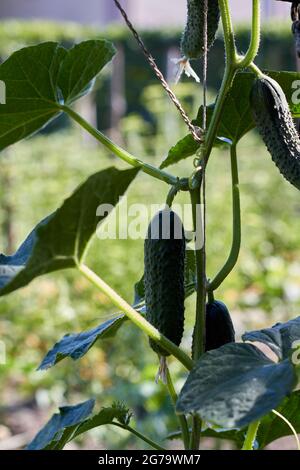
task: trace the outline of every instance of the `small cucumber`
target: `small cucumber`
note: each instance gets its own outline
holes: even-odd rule
[[[225,304],[219,301],[214,301],[210,303],[207,303],[206,310],[206,343],[205,350],[208,351],[218,348],[228,343],[235,341],[235,332],[233,324],[231,318],[230,314]]]

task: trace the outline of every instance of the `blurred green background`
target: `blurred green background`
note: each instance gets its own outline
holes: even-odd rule
[[[48,350],[65,334],[93,328],[116,313],[110,302],[76,273],[67,271],[38,279],[26,288],[0,300],[0,339],[6,343],[8,363],[0,366],[0,440],[13,448],[22,447],[59,405],[70,404],[95,396],[98,407],[108,405],[117,400],[123,401],[133,410],[136,426],[160,442],[169,433],[178,428],[164,385],[154,383],[158,359],[148,345],[147,338],[128,322],[120,330],[114,339],[97,343],[79,363],[66,360],[46,372],[37,372],[36,368]],[[298,191],[283,180],[257,134],[253,132],[246,136],[238,146],[243,229],[241,255],[236,268],[217,293],[217,297],[225,302],[232,313],[238,338],[245,329],[259,328],[297,316],[300,304],[300,201]],[[123,56],[123,82],[114,83],[116,68],[108,68],[98,81],[92,97],[78,105],[78,111],[94,117],[98,125],[135,155],[157,165],[164,159],[170,147],[186,134],[186,128],[130,37],[122,28],[100,33],[87,28],[59,27],[49,23],[37,29],[34,24],[10,23],[0,25],[0,52],[3,58],[10,52],[24,44],[54,39],[69,45],[76,40],[99,36],[113,38]],[[89,175],[110,165],[125,166],[66,119],[61,119],[37,135],[14,146],[1,155],[0,196],[1,251],[11,255],[36,223],[59,206],[66,197]],[[230,163],[228,151],[217,149],[210,161],[207,178],[208,226],[207,240],[208,260],[208,275],[213,276],[226,259],[230,248],[232,219],[231,208]],[[129,301],[133,301],[133,287],[143,273],[143,240],[99,240],[95,237],[87,260],[88,264]],[[267,68],[296,70],[293,45],[288,25],[266,25],[264,32],[259,64]],[[118,430],[105,427],[95,431],[86,439],[78,442],[77,446],[87,448],[145,448],[144,444]],[[165,202],[167,186],[143,174],[138,177],[129,190],[129,201],[149,204]],[[158,33],[147,31],[146,40],[166,72],[168,52],[178,44],[179,32]],[[191,117],[196,115],[201,96],[200,86],[184,79],[175,89]],[[210,96],[212,101],[222,74],[222,43],[219,38],[210,57]],[[187,300],[184,347],[189,350],[195,298]],[[113,86],[119,87],[121,83],[126,91],[122,112],[113,111]],[[182,177],[191,173],[192,162],[191,158],[169,169]],[[186,373],[170,360],[178,389],[183,383]],[[238,38],[241,49],[245,50],[249,34],[247,28],[239,27]],[[179,201],[188,203],[187,195],[179,195]],[[215,445],[208,441],[207,446]]]

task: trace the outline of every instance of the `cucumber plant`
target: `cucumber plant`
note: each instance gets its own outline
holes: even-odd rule
[[[200,57],[203,43],[205,56],[214,36],[220,14],[225,48],[225,67],[223,79],[216,101],[208,106],[203,102],[195,123],[204,130],[202,138],[197,140],[190,134],[173,146],[160,168],[139,159],[109,139],[74,110],[73,103],[91,90],[96,77],[116,53],[114,46],[106,40],[85,41],[69,49],[52,41],[18,50],[0,65],[0,78],[6,85],[6,104],[0,106],[0,150],[4,149],[39,130],[63,112],[98,141],[128,165],[128,169],[108,168],[91,175],[62,204],[55,212],[45,217],[33,230],[13,256],[0,255],[0,296],[8,295],[42,275],[64,269],[74,269],[106,297],[122,313],[86,332],[66,335],[54,345],[41,362],[39,369],[45,370],[68,358],[79,360],[101,339],[115,334],[127,320],[149,337],[151,346],[163,361],[160,372],[178,418],[178,427],[168,436],[180,438],[185,449],[198,449],[204,436],[230,440],[243,450],[262,449],[277,438],[293,434],[299,448],[297,435],[300,431],[299,413],[294,412],[300,408],[299,375],[299,361],[300,317],[265,329],[245,333],[239,342],[234,341],[234,328],[228,311],[223,303],[214,300],[214,293],[230,274],[238,260],[241,242],[241,217],[238,166],[238,143],[247,132],[257,126],[281,172],[294,185],[295,198],[299,197],[299,144],[291,118],[300,116],[300,107],[292,102],[293,83],[300,76],[296,72],[261,71],[254,62],[259,50],[260,34],[260,0],[252,0],[252,24],[250,45],[245,55],[238,53],[228,0],[191,2],[188,2],[188,23],[182,42],[183,53],[189,57]],[[231,168],[233,227],[232,245],[225,263],[216,274],[206,273],[206,243],[195,243],[193,251],[187,250],[183,226],[179,223],[181,237],[177,240],[173,233],[165,240],[161,234],[161,211],[155,218],[158,223],[158,237],[151,237],[152,220],[145,243],[145,274],[135,287],[136,300],[132,306],[84,262],[90,240],[107,215],[96,213],[100,204],[117,205],[120,198],[142,171],[166,186],[167,202],[169,208],[179,191],[190,197],[196,241],[205,240],[205,228],[197,224],[198,209],[207,209],[202,196],[206,182],[205,172],[215,146],[221,143],[227,147]],[[124,403],[114,403],[93,413],[95,401],[91,399],[73,406],[63,406],[28,445],[28,449],[63,449],[68,442],[96,427],[108,425],[121,428],[144,441],[146,445],[161,451],[168,442],[158,443],[135,427],[124,396]],[[180,346],[184,325],[184,298],[194,293],[197,297],[192,351],[184,344]],[[182,179],[164,169],[170,165],[194,154],[191,172]],[[168,365],[169,361],[177,361],[187,375],[182,391],[176,391]],[[177,218],[172,209],[163,209],[170,214],[174,225]],[[207,37],[200,36],[207,31]]]

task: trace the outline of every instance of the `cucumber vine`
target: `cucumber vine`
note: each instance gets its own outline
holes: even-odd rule
[[[296,390],[297,376],[290,354],[294,342],[300,338],[300,318],[267,329],[246,333],[239,344],[233,341],[234,332],[226,307],[214,299],[214,294],[236,266],[241,246],[241,211],[237,148],[241,135],[230,136],[222,134],[222,124],[226,117],[229,94],[233,94],[235,81],[245,76],[252,84],[256,77],[264,77],[263,73],[254,62],[260,47],[260,0],[252,0],[252,24],[249,48],[243,55],[238,52],[228,0],[212,2],[218,10],[212,15],[207,0],[199,2],[196,6],[203,8],[203,24],[198,9],[196,22],[187,25],[183,41],[186,57],[190,45],[195,51],[195,40],[202,40],[200,47],[187,58],[206,56],[221,17],[225,51],[225,66],[223,80],[215,102],[209,109],[206,105],[206,94],[203,99],[201,130],[199,135],[172,91],[119,3],[115,1],[157,76],[182,116],[198,146],[190,174],[182,178],[143,161],[118,145],[89,123],[71,107],[73,102],[87,92],[92,81],[115,54],[113,46],[106,41],[87,41],[67,51],[53,42],[19,50],[0,66],[0,79],[8,82],[7,104],[0,108],[11,115],[11,120],[4,128],[0,118],[0,144],[1,150],[32,133],[63,112],[131,168],[123,171],[112,168],[97,173],[84,182],[59,209],[41,222],[13,256],[1,258],[2,275],[0,295],[5,295],[27,284],[40,275],[66,268],[74,268],[98,290],[105,294],[121,313],[117,318],[85,334],[85,347],[77,351],[75,343],[81,342],[78,334],[65,337],[50,350],[39,368],[49,368],[67,356],[80,358],[100,338],[110,331],[118,329],[127,318],[149,337],[156,350],[166,356],[172,355],[185,369],[188,376],[184,386],[178,395],[169,369],[165,368],[165,387],[171,398],[180,428],[179,435],[185,449],[196,450],[200,447],[202,436],[215,437],[227,437],[245,451],[266,445],[271,440],[270,429],[276,420],[283,419],[288,425],[286,433],[297,433],[284,413],[293,418],[291,410],[300,405],[300,395]],[[115,207],[140,170],[167,185],[166,205],[171,207],[178,193],[184,190],[190,197],[195,239],[194,257],[186,254],[185,262],[193,273],[193,280],[182,286],[182,296],[190,296],[190,288],[197,293],[192,355],[170,340],[168,331],[159,331],[147,318],[153,319],[160,308],[151,309],[151,317],[142,279],[135,289],[140,292],[138,301],[131,305],[84,262],[90,240],[97,228],[96,210],[100,203],[110,203]],[[232,243],[227,260],[217,273],[209,280],[206,270],[205,197],[205,173],[218,138],[224,138],[230,148],[232,199]],[[115,404],[90,418],[95,403],[91,400],[59,411],[71,416],[72,426],[42,430],[27,448],[34,449],[61,449],[74,438],[94,427],[110,424],[128,431],[156,450],[165,450],[162,446],[130,425],[131,414],[124,405]],[[229,340],[221,341],[220,347],[213,349],[206,346],[206,330],[207,304],[219,305],[219,317],[226,310]],[[278,361],[273,361],[254,346],[254,342],[264,343],[277,355]],[[171,279],[166,279],[159,296],[175,296],[169,289]],[[34,77],[27,70],[28,57],[40,73]],[[27,80],[30,86],[18,90],[16,83]],[[213,20],[214,31],[208,40],[209,19]],[[255,126],[249,112],[244,119],[249,119],[247,130]],[[201,27],[201,34],[191,38],[196,24]],[[188,2],[190,14],[195,14],[195,2]],[[76,68],[76,63],[88,64],[83,71]],[[74,418],[75,408],[81,410],[80,419]],[[205,223],[199,225],[199,207]],[[29,105],[32,118],[25,121]],[[14,114],[17,99],[20,112]],[[170,308],[163,308],[167,315],[171,315]],[[175,273],[178,267],[175,262],[173,269]],[[46,66],[53,63],[58,67]],[[15,75],[15,82],[10,78]]]

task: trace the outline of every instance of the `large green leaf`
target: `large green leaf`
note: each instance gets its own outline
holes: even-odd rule
[[[6,256],[0,253],[0,289],[10,282],[11,279],[16,276],[17,273],[24,268],[30,257],[33,249],[37,240],[37,231],[39,227],[43,225],[50,220],[51,216],[41,221],[35,228],[27,237],[21,245],[14,255]]]
[[[285,323],[279,323],[270,328],[250,332],[246,332],[241,338],[245,341],[255,342],[255,341],[263,343],[269,346],[277,355],[280,360],[290,357],[293,347],[293,343],[298,340],[300,340],[300,317],[298,317]]]
[[[59,408],[59,414],[54,414],[44,427],[39,432],[34,438],[31,443],[27,446],[27,450],[41,450],[47,448],[48,446],[57,444],[61,438],[66,428],[72,428],[76,427],[87,419],[92,412],[96,401],[92,399],[85,402],[72,406],[66,406]]]
[[[231,141],[236,143],[248,132],[255,127],[250,107],[249,96],[255,75],[251,73],[242,72],[237,74],[234,80],[225,102],[221,121],[217,133],[219,138]],[[294,118],[300,117],[300,103],[296,103],[293,97],[295,90],[294,84],[299,78],[299,74],[295,72],[284,72],[266,71],[266,73],[279,82],[285,93],[292,113]],[[191,135],[187,135],[171,148],[166,159],[161,163],[161,169],[174,164],[195,154],[200,145],[195,141]],[[207,114],[207,124],[209,125],[214,108],[214,103],[208,107]],[[198,126],[201,126],[202,116],[202,108],[200,108],[197,119],[193,123]],[[218,138],[214,145],[219,145]]]
[[[62,269],[76,267],[82,260],[85,254],[88,243],[95,232],[98,225],[104,220],[108,213],[98,217],[96,212],[99,205],[106,204],[112,208],[118,203],[120,198],[125,192],[139,170],[137,168],[121,171],[112,167],[95,174],[88,178],[63,204],[58,210],[43,223],[38,225],[35,231],[29,237],[29,242],[23,244],[21,249],[12,257],[1,256],[0,261],[0,283],[1,287],[0,297],[26,285],[38,276]],[[20,259],[25,260],[25,265],[20,265]],[[16,260],[17,266],[13,265]]]
[[[92,84],[94,79],[107,63],[111,61],[115,53],[115,49],[109,41],[103,40],[91,40],[79,44],[70,49],[61,65],[58,80],[58,84],[63,96],[65,104],[69,104],[86,94],[89,90]]]
[[[216,350],[210,351],[204,354],[190,373],[178,399],[177,408],[178,413],[197,413],[206,421],[228,429],[237,428],[242,428],[261,418],[271,410],[277,407],[288,394],[292,392],[296,379],[293,366],[288,359],[278,363],[273,362],[254,346],[247,344],[228,344]]]
[[[88,92],[91,82],[112,58],[115,52],[112,44],[104,40],[91,40],[79,44],[68,50],[56,43],[50,42],[24,48],[12,54],[5,62],[0,65],[0,79],[6,84],[6,104],[0,105],[0,150],[34,133],[61,112],[60,103],[68,104]]]

